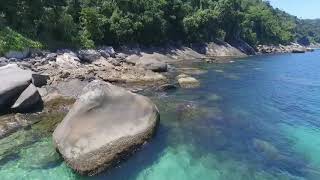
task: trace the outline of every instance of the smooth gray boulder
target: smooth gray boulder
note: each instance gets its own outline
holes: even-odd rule
[[[0,112],[3,112],[8,110],[14,103],[23,91],[30,85],[32,78],[32,73],[33,72],[20,69],[16,64],[9,64],[0,68],[0,80],[1,84],[0,89]]]
[[[29,110],[36,109],[42,104],[42,100],[40,95],[36,87],[32,84],[30,84],[22,93],[11,108],[20,112]]]
[[[93,81],[84,88],[83,93],[76,102],[73,107],[64,119],[55,130],[53,134],[53,140],[56,147],[62,155],[68,165],[77,172],[83,175],[94,175],[117,164],[118,162],[132,154],[139,147],[152,137],[159,120],[159,113],[156,106],[146,97],[129,92],[121,88],[102,81]]]
[[[101,56],[100,52],[97,51],[92,49],[87,49],[89,50],[81,50],[78,52],[78,56],[81,61],[84,62],[92,63],[93,62],[96,60],[98,60]]]

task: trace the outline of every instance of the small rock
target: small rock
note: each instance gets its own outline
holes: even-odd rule
[[[56,64],[62,68],[66,68],[68,69],[73,68],[77,68],[81,65],[80,63],[80,59],[73,53],[63,53],[62,55],[58,55],[56,59]]]
[[[108,53],[102,50],[97,50],[100,52],[101,56],[107,59],[110,57],[111,57]]]
[[[5,57],[0,57],[0,67],[4,66],[8,64],[8,59],[4,58]]]
[[[115,66],[121,66],[120,60],[119,62],[118,60],[113,58],[109,58],[108,61],[110,63]]]
[[[66,71],[62,71],[61,70],[60,75],[59,77],[64,79],[69,77],[70,76],[70,72]]]
[[[157,88],[157,91],[162,91],[175,90],[177,87],[175,85],[171,84],[163,84],[165,85],[161,85],[161,86]]]
[[[32,74],[32,83],[37,87],[41,87],[47,84],[47,82],[49,79],[50,78],[49,75],[39,74]]]
[[[128,56],[126,54],[122,53],[117,53],[115,56],[115,58],[122,59],[126,59]]]
[[[102,57],[103,56],[105,58],[111,57],[115,58],[116,57],[116,53],[114,49],[112,48],[114,47],[108,46],[104,47],[99,48],[98,52],[99,51]]]
[[[101,56],[101,55],[98,51],[91,49],[87,49],[89,50],[81,50],[78,52],[78,56],[81,61],[91,63],[100,58]]]
[[[51,53],[47,54],[45,59],[48,61],[55,61],[56,60],[57,54],[55,53]]]
[[[167,72],[168,68],[168,67],[167,63],[162,62],[154,59],[151,59],[147,60],[143,60],[138,63],[138,65],[142,65],[145,69],[150,70],[154,72]]]

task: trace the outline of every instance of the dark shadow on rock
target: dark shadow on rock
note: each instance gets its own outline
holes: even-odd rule
[[[14,113],[24,113],[22,114],[31,113],[38,113],[43,111],[44,107],[44,103],[41,99],[41,101],[36,104],[36,105],[28,107],[29,108],[17,109],[12,109],[11,112]]]

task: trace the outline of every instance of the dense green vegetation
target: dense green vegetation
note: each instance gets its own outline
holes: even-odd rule
[[[313,42],[319,42],[319,21],[302,21],[284,12],[274,8],[267,2],[260,0],[31,0],[0,0],[0,29],[8,27],[31,39],[41,42],[49,48],[66,47],[84,47],[88,48],[103,44],[110,44],[115,45],[132,43],[151,44],[157,44],[172,41],[177,41],[185,43],[192,42],[206,42],[218,39],[229,41],[241,38],[252,45],[263,44],[285,44],[302,38],[306,38]]]
[[[10,28],[7,27],[0,30],[0,54],[4,54],[4,53],[9,51],[10,50],[22,50],[26,48],[33,48],[37,49],[42,48],[42,45],[38,42],[33,41],[10,29]]]
[[[298,41],[304,44],[313,43],[320,43],[320,19],[310,20],[306,19],[308,20],[300,20],[297,22],[298,26],[297,31],[297,37]]]

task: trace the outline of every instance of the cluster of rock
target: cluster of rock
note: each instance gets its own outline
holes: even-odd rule
[[[76,53],[69,51],[59,51],[56,53],[48,53],[42,52],[34,57],[27,58],[20,60],[12,58],[10,59],[0,58],[0,66],[3,65],[14,62],[24,69],[29,69],[33,71],[48,74],[50,78],[48,81],[49,84],[56,84],[59,82],[71,79],[89,80],[98,79],[111,82],[157,82],[166,80],[165,76],[164,76],[158,72],[165,72],[169,69],[167,63],[158,59],[155,55],[150,54],[149,56],[143,55],[133,55],[136,57],[131,57],[129,54],[117,53],[110,47],[106,47],[95,50],[81,50]]]
[[[37,88],[47,84],[48,76],[39,74],[33,72],[28,70],[24,70],[20,68],[15,64],[9,64],[0,68],[0,80],[2,84],[0,87],[0,108],[1,114],[8,111],[12,111],[21,112],[28,111],[34,109],[41,104],[42,100]]]
[[[299,44],[292,43],[291,45],[281,45],[281,44],[277,46],[271,45],[259,45],[256,47],[257,51],[258,52],[264,54],[284,53],[304,53],[309,51],[313,51],[313,48],[311,48],[299,45]]]

